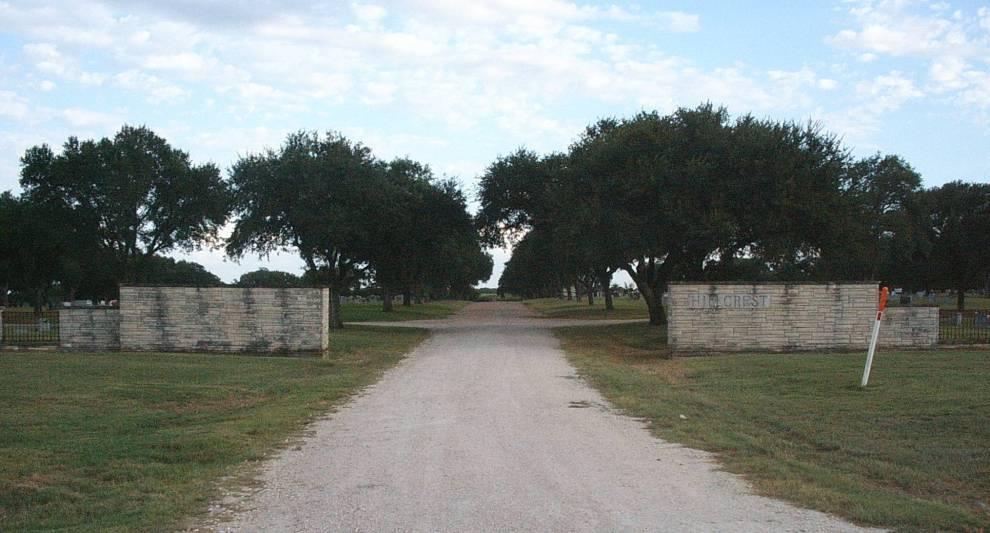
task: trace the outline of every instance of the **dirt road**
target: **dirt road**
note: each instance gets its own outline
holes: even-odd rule
[[[297,449],[286,450],[266,465],[262,477],[264,488],[241,504],[247,509],[221,528],[248,531],[834,531],[857,529],[832,517],[751,494],[741,480],[717,470],[707,454],[654,439],[639,421],[612,413],[599,394],[577,378],[547,327],[564,322],[529,317],[524,305],[509,303],[472,304],[450,320],[412,323],[434,329],[434,335],[374,386],[337,413],[314,426],[315,433]]]

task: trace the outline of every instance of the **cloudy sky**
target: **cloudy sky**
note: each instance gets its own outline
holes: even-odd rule
[[[599,3],[558,0],[403,0],[375,3],[280,1],[134,0],[0,1],[0,190],[18,189],[19,158],[27,146],[44,143],[60,146],[69,135],[92,138],[112,135],[123,123],[147,125],[200,162],[213,161],[225,169],[240,155],[278,145],[287,132],[300,129],[335,130],[371,146],[381,158],[406,155],[430,164],[438,173],[458,176],[472,196],[478,176],[493,158],[523,145],[539,151],[563,150],[586,124],[600,117],[628,115],[644,109],[670,110],[707,101],[726,105],[732,113],[822,122],[860,156],[878,151],[902,155],[921,172],[928,186],[955,179],[987,182],[990,169],[990,3],[974,1],[695,1]],[[299,263],[290,255],[231,263],[219,252],[201,251],[191,256],[228,281],[258,266],[298,271]]]

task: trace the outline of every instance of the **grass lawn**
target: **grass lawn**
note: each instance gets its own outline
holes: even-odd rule
[[[392,312],[383,312],[381,303],[350,303],[342,304],[341,309],[344,322],[393,321],[400,321],[434,319],[444,318],[460,310],[470,302],[462,301],[442,300],[408,306],[404,306],[399,303],[395,304]]]
[[[596,298],[594,306],[589,306],[586,299],[580,299],[570,300],[554,298],[536,299],[523,301],[526,306],[547,318],[590,319],[649,319],[648,310],[644,300],[635,300],[628,298],[615,297],[614,302],[615,309],[607,312],[604,307],[604,300]]]
[[[429,334],[421,329],[391,329],[354,326],[332,336],[330,356],[305,358],[215,355],[127,354],[0,353],[0,532],[62,529],[99,531],[174,530],[187,517],[203,512],[217,493],[216,479],[238,472],[245,462],[260,460],[296,434],[308,422],[374,380]]]
[[[716,453],[726,470],[744,475],[759,492],[851,519],[856,522],[908,531],[990,529],[990,351],[878,352],[868,389],[858,389],[865,354],[745,355],[666,359],[664,330],[643,324],[587,328],[564,328],[556,330],[572,362],[615,406],[634,416],[649,419],[653,432],[665,439]]]
[[[990,309],[990,297],[967,295],[964,302],[966,310],[983,310]],[[942,310],[957,310],[957,301],[955,296],[938,296],[932,304],[937,304]],[[916,298],[915,304],[925,304],[929,301],[924,298]],[[891,306],[899,306],[897,297],[892,297]]]

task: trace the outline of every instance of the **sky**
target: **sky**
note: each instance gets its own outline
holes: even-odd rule
[[[990,171],[990,2],[906,0],[770,1],[692,1],[605,3],[558,0],[401,0],[381,2],[154,0],[0,1],[0,190],[18,190],[19,159],[27,147],[44,143],[58,148],[70,135],[85,139],[112,136],[123,124],[146,125],[199,163],[213,162],[225,170],[241,156],[279,145],[289,131],[338,131],[371,147],[380,158],[408,156],[430,165],[436,174],[457,177],[473,199],[478,177],[495,158],[523,146],[541,152],[564,151],[586,125],[602,117],[631,115],[642,110],[670,111],[709,102],[726,106],[731,113],[817,123],[839,136],[856,156],[897,153],[915,167],[929,187],[953,180],[988,182]],[[232,262],[216,249],[176,256],[197,261],[228,282],[257,267],[299,272],[302,265],[292,252]],[[496,271],[487,285],[495,285],[508,252],[495,249]]]

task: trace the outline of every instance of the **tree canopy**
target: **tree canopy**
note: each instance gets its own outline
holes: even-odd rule
[[[648,303],[652,323],[663,323],[662,293],[670,279],[712,279],[729,270],[737,260],[758,257],[773,271],[802,268],[820,258],[832,235],[827,232],[830,213],[841,205],[841,187],[847,156],[835,138],[810,125],[760,120],[747,115],[732,121],[725,110],[707,104],[694,109],[680,109],[669,115],[643,112],[629,119],[605,119],[589,127],[565,156],[552,156],[552,170],[533,174],[529,180],[499,181],[498,175],[514,175],[495,164],[482,181],[481,212],[492,214],[481,221],[489,235],[516,228],[545,229],[560,257],[578,269],[577,275],[588,275],[607,288],[612,272],[620,268],[629,274]],[[507,188],[523,182],[524,192],[487,191],[496,182]],[[532,211],[528,201],[538,194],[542,196],[541,207]],[[515,159],[509,158],[501,163],[512,165]]]
[[[672,280],[816,280],[867,279],[897,283],[908,288],[950,288],[960,295],[987,282],[990,223],[986,218],[987,185],[951,183],[925,191],[919,174],[899,156],[878,154],[858,160],[851,157],[839,140],[816,125],[760,119],[747,115],[732,119],[725,109],[705,105],[664,115],[648,111],[625,119],[603,119],[588,127],[566,153],[543,156],[522,148],[491,163],[481,180],[478,224],[488,243],[516,245],[500,280],[500,289],[526,296],[559,294],[563,287],[608,288],[612,273],[621,269],[629,274],[646,300],[653,324],[665,321],[661,295]]]
[[[375,281],[389,294],[391,290],[459,289],[487,276],[486,263],[463,195],[452,181],[436,181],[427,167],[406,158],[384,163],[374,157],[369,148],[332,131],[323,136],[308,131],[290,135],[280,149],[242,157],[232,168],[231,177],[237,221],[227,245],[228,254],[237,258],[248,252],[266,254],[277,249],[296,249],[307,267],[309,279],[332,287],[332,325],[342,327],[339,310],[341,293],[361,282]]]
[[[925,194],[928,207],[931,245],[931,264],[935,271],[934,281],[938,286],[956,290],[959,309],[965,309],[965,294],[967,290],[984,286],[990,276],[990,184],[975,184],[956,181],[930,190]]]
[[[81,141],[71,136],[57,155],[47,144],[29,148],[22,159],[21,183],[27,200],[47,207],[53,222],[65,231],[76,229],[92,239],[101,263],[112,262],[116,282],[136,281],[149,258],[176,250],[191,250],[215,242],[219,228],[226,222],[229,211],[229,189],[214,164],[193,165],[185,152],[171,147],[168,142],[145,127],[125,126],[113,138]]]
[[[234,284],[239,287],[250,287],[283,288],[300,287],[305,285],[302,277],[288,272],[269,270],[265,268],[264,268],[242,274]]]

